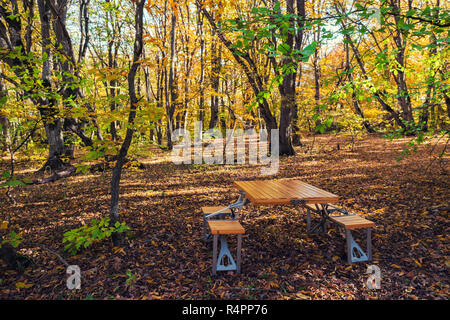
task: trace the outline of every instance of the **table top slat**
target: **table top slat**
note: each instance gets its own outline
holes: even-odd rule
[[[259,187],[257,184],[251,184],[250,181],[243,181],[244,184],[246,188],[251,194],[253,196],[257,198],[266,198],[271,196],[269,192],[268,194],[264,189],[264,185],[262,183]]]
[[[340,199],[337,195],[321,189],[299,180],[293,179],[284,179],[282,180],[265,180],[243,181],[235,181],[234,184],[236,188],[246,193],[246,197],[253,203],[263,205],[289,204],[291,200],[305,200],[307,204],[324,203],[335,203]]]

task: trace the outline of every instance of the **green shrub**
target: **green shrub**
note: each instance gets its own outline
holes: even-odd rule
[[[13,231],[12,231],[1,241],[0,242],[0,249],[4,244],[8,244],[15,248],[17,248],[22,241],[22,239],[21,235]]]
[[[110,221],[110,218],[103,218],[99,220],[93,219],[88,226],[86,225],[79,228],[73,229],[65,233],[64,234],[63,243],[67,243],[64,249],[74,255],[79,252],[82,248],[86,248],[92,244],[101,241],[105,239],[110,238],[113,233],[121,233],[126,231],[130,229],[124,222],[116,222],[113,227],[109,225]]]

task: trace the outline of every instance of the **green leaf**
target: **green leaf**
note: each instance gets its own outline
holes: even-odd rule
[[[279,45],[278,50],[283,54],[288,54],[290,52],[291,48],[288,44],[284,43],[283,43]]]
[[[301,51],[302,55],[301,61],[306,62],[308,61],[310,56],[315,52],[317,46],[317,42],[315,41],[313,42],[307,46]]]
[[[10,177],[11,173],[9,171],[5,170],[2,172],[2,178],[5,178],[6,179]]]
[[[26,184],[32,184],[33,182],[33,180],[27,177],[25,177],[21,180]]]

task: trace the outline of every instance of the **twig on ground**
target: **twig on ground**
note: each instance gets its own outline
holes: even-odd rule
[[[29,245],[36,247],[38,247],[52,254],[57,257],[59,261],[65,265],[67,267],[70,265],[60,254],[53,250],[49,248],[44,245],[36,243],[32,243]]]

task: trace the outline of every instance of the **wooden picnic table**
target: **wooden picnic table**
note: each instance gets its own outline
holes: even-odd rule
[[[241,194],[239,204],[246,204],[248,201],[255,205],[298,205],[304,208],[307,206],[316,206],[316,212],[320,213],[321,219],[319,223],[311,229],[311,219],[309,209],[307,212],[307,228],[308,232],[326,232],[326,223],[329,218],[329,205],[339,201],[339,196],[297,179],[282,179],[280,180],[265,180],[243,181],[235,181],[234,186],[238,189]],[[240,213],[240,207],[237,213]]]
[[[242,181],[235,181],[234,185],[239,191],[240,195],[238,200],[226,207],[215,207],[210,210],[204,210],[204,222],[212,218],[217,216],[231,213],[232,220],[238,220],[242,208],[249,202],[255,205],[293,205],[306,209],[307,215],[307,232],[322,233],[326,232],[327,226],[327,222],[331,221],[336,223],[345,229],[347,245],[347,258],[349,263],[362,261],[367,261],[371,260],[371,237],[370,233],[374,223],[364,219],[356,215],[350,214],[345,210],[338,208],[333,205],[339,201],[339,196],[319,188],[297,179],[282,179],[280,180],[264,180]],[[367,255],[354,240],[351,234],[351,230],[365,228],[367,231]],[[321,216],[320,222],[311,229],[311,224],[310,211],[313,210]],[[243,228],[239,225],[239,232],[243,233]],[[338,216],[329,216],[334,213],[342,214]],[[226,243],[223,243],[225,250],[228,250]],[[231,234],[231,232],[224,229],[227,234]]]
[[[313,231],[321,229],[325,233],[325,224],[329,217],[328,210],[329,205],[339,201],[339,196],[304,182],[297,179],[282,179],[280,180],[265,180],[243,181],[235,181],[234,186],[239,190],[240,196],[237,201],[215,212],[205,215],[205,220],[219,215],[231,210],[233,219],[237,219],[243,206],[250,202],[255,205],[298,205],[304,208],[306,205],[315,205],[319,214],[321,215],[321,222],[313,228]],[[310,216],[308,210],[307,221],[307,225],[308,231],[310,226]]]
[[[339,200],[339,196],[311,185],[302,181],[294,179],[284,179],[280,180],[265,180],[243,181],[235,181],[234,184],[236,188],[245,193],[245,197],[252,203],[256,205],[268,205],[291,204],[297,202],[304,202],[304,204],[316,204],[337,203]]]

